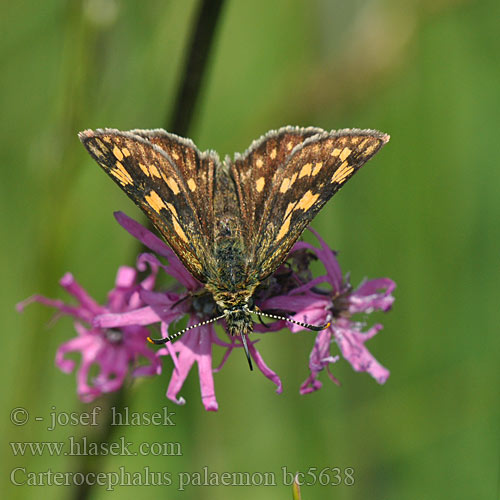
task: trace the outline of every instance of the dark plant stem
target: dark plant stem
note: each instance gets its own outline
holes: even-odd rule
[[[192,122],[196,106],[205,74],[217,26],[223,6],[225,0],[202,0],[192,30],[181,79],[176,95],[174,107],[172,114],[166,121],[167,130],[182,136],[187,135]]]
[[[175,102],[172,114],[167,120],[167,130],[180,135],[187,135],[193,119],[201,88],[206,72],[207,64],[224,0],[201,0],[199,9],[192,30],[182,75],[176,95]],[[99,400],[107,417],[97,428],[92,440],[98,444],[108,442],[112,439],[115,428],[110,422],[111,407],[124,408],[126,404],[126,396],[125,387],[116,393],[107,395]],[[84,473],[100,470],[98,459],[94,460],[87,456],[81,461],[78,470]],[[75,490],[74,496],[75,500],[85,500],[89,498],[92,490],[91,486],[83,484]],[[145,251],[141,246],[140,251]]]
[[[112,423],[112,411],[120,415],[125,407],[126,399],[126,393],[123,387],[118,391],[104,396],[93,402],[91,407],[85,407],[84,411],[89,414],[96,405],[101,407],[100,414],[103,420],[99,420],[98,425],[91,436],[86,436],[90,444],[95,444],[96,449],[100,450],[103,443],[110,443],[118,427]],[[99,473],[103,469],[101,465],[104,457],[98,455],[94,456],[86,455],[82,455],[76,469],[86,477],[89,472]],[[75,490],[73,497],[76,500],[85,500],[89,498],[92,490],[92,484],[84,480]]]

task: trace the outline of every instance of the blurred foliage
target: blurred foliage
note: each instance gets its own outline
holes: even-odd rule
[[[498,1],[437,0],[276,1],[230,2],[225,7],[191,136],[201,149],[212,148],[224,154],[243,150],[263,132],[286,124],[313,125],[329,129],[352,127],[376,128],[391,134],[391,142],[320,214],[313,224],[339,253],[344,270],[350,270],[354,285],[365,277],[389,276],[398,282],[394,311],[378,317],[386,328],[367,345],[392,374],[385,386],[378,386],[368,375],[354,373],[345,361],[334,366],[341,388],[326,381],[321,391],[304,397],[297,392],[306,375],[312,334],[271,333],[258,344],[266,361],[283,378],[284,394],[276,396],[272,384],[257,372],[249,373],[244,357],[235,355],[215,378],[220,412],[208,415],[201,406],[196,372],[191,374],[182,392],[188,403],[180,408],[164,398],[169,369],[160,378],[140,380],[125,390],[129,411],[175,410],[176,427],[118,427],[112,439],[182,443],[182,456],[104,457],[92,464],[100,470],[169,471],[174,479],[173,486],[93,488],[89,498],[157,498],[161,495],[196,499],[256,498],[263,500],[290,497],[290,484],[282,484],[283,467],[292,474],[314,467],[354,468],[354,486],[307,486],[307,499],[493,498],[498,491],[498,347],[499,220],[500,170],[492,153],[498,145],[499,73]],[[171,109],[196,2],[94,0],[3,2],[0,7],[2,75],[0,86],[2,180],[0,190],[3,237],[1,305],[5,308],[1,431],[5,441],[63,441],[70,435],[84,436],[90,429],[80,426],[47,430],[50,411],[86,411],[76,399],[74,377],[59,373],[52,362],[57,346],[74,334],[69,319],[46,328],[51,312],[35,305],[19,316],[13,305],[33,293],[64,297],[56,282],[69,269],[94,297],[104,298],[119,265],[132,262],[138,247],[111,217],[116,209],[140,218],[139,212],[95,165],[78,142],[76,132],[84,128],[113,127],[121,129],[162,127]],[[79,471],[78,457],[16,456],[5,443],[2,479],[7,498],[73,498],[72,487],[14,487],[10,482],[11,469]],[[212,471],[273,472],[277,487],[189,487],[177,493],[178,472],[201,472],[205,465]],[[28,426],[14,427],[8,417],[13,407],[26,407],[32,416]]]

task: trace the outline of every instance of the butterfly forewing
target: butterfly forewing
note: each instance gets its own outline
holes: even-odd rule
[[[286,159],[295,147],[309,137],[325,132],[321,129],[312,127],[304,128],[287,126],[275,131],[271,131],[252,143],[248,150],[242,155],[236,154],[234,162],[227,161],[230,165],[230,171],[235,183],[244,225],[244,231],[248,245],[251,246],[255,241],[259,232],[261,217],[273,189],[272,180],[277,170],[282,169],[286,163]]]
[[[189,141],[162,131],[145,131],[121,132],[114,130],[107,129],[92,131],[88,130],[79,134],[82,142],[97,162],[147,215],[182,261],[188,270],[200,281],[206,282],[208,274],[215,264],[210,260],[213,235],[213,182],[214,170],[218,162],[217,156],[211,153],[203,154]]]
[[[136,129],[130,132],[142,137],[161,148],[175,164],[189,191],[189,196],[187,201],[194,205],[196,212],[201,213],[200,222],[206,234],[213,234],[214,222],[214,212],[208,208],[213,206],[215,168],[220,164],[217,153],[210,151],[201,153],[191,140],[168,133],[161,129],[149,130]]]
[[[293,148],[290,154],[276,170],[269,183],[271,188],[259,214],[259,223],[256,229],[256,236],[248,253],[254,258],[253,267],[260,281],[273,272],[286,257],[294,243],[322,207],[345,183],[366,162],[389,140],[389,136],[376,131],[353,129],[315,135],[308,138]]]

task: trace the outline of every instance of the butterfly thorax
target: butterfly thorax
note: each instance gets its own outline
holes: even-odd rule
[[[243,288],[248,280],[248,266],[246,260],[246,254],[243,241],[242,236],[236,221],[229,218],[224,218],[218,222],[214,248],[215,274],[209,281],[213,284],[215,288],[222,291],[237,292]]]
[[[218,188],[214,201],[215,218],[213,248],[213,265],[205,287],[212,295],[222,313],[226,314],[228,329],[232,335],[252,332],[253,326],[249,306],[249,302],[258,284],[257,280],[249,275],[248,254],[242,228],[242,219],[233,181],[223,166],[216,174],[216,180]]]

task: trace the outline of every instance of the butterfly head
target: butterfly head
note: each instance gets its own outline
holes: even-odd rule
[[[255,308],[252,296],[257,284],[246,286],[239,289],[225,290],[221,290],[213,287],[209,284],[207,287],[211,292],[216,303],[219,309],[223,314],[226,321],[228,333],[232,336],[252,333],[253,329],[253,321],[251,315]]]
[[[226,321],[228,333],[232,336],[245,335],[249,334],[253,332],[253,321],[251,316],[251,312],[246,304],[242,306],[230,309],[225,309],[223,312]]]
[[[226,307],[227,303],[223,301],[219,301],[218,304],[222,310],[226,323],[228,333],[232,336],[240,336],[249,365],[251,371],[253,368],[252,363],[247,343],[247,335],[253,332],[253,320],[251,314],[252,312],[249,304],[250,298],[246,298],[240,303],[231,301],[234,305]]]

